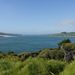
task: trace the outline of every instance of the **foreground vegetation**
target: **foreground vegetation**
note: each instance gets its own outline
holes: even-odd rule
[[[0,62],[0,75],[58,75],[60,71],[61,72],[62,71],[65,65],[65,63],[60,61],[50,60],[48,60],[40,58],[31,58],[31,57],[26,60],[27,61],[22,62],[17,60],[17,61],[6,59],[1,59]]]
[[[25,52],[18,54],[13,53],[15,52],[8,52],[7,54],[0,52],[0,75],[75,75],[75,59],[74,61],[75,53],[75,44],[71,43],[72,42],[68,39],[63,41],[59,43],[58,44],[58,48],[52,49],[44,49],[37,52],[33,52],[33,53],[29,52]]]

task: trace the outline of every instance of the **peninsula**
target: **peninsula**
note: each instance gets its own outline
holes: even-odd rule
[[[60,33],[50,34],[51,37],[75,37],[75,32],[62,32]]]

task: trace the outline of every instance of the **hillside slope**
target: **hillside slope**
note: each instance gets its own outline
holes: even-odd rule
[[[65,36],[70,37],[75,37],[75,32],[62,32],[60,33],[52,34],[49,36],[58,37],[67,37]]]

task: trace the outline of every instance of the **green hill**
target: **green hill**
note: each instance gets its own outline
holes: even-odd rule
[[[60,33],[50,34],[50,36],[55,37],[75,37],[75,32],[62,32]]]

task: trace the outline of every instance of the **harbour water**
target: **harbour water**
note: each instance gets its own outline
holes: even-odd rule
[[[59,46],[57,44],[61,41],[65,39],[65,37],[51,37],[48,35],[25,35],[27,36],[23,36],[11,37],[0,37],[0,51],[4,52],[13,51],[17,53],[26,51],[33,52],[31,51],[36,51],[46,48],[55,48]],[[75,37],[67,37],[73,42],[75,42]]]

